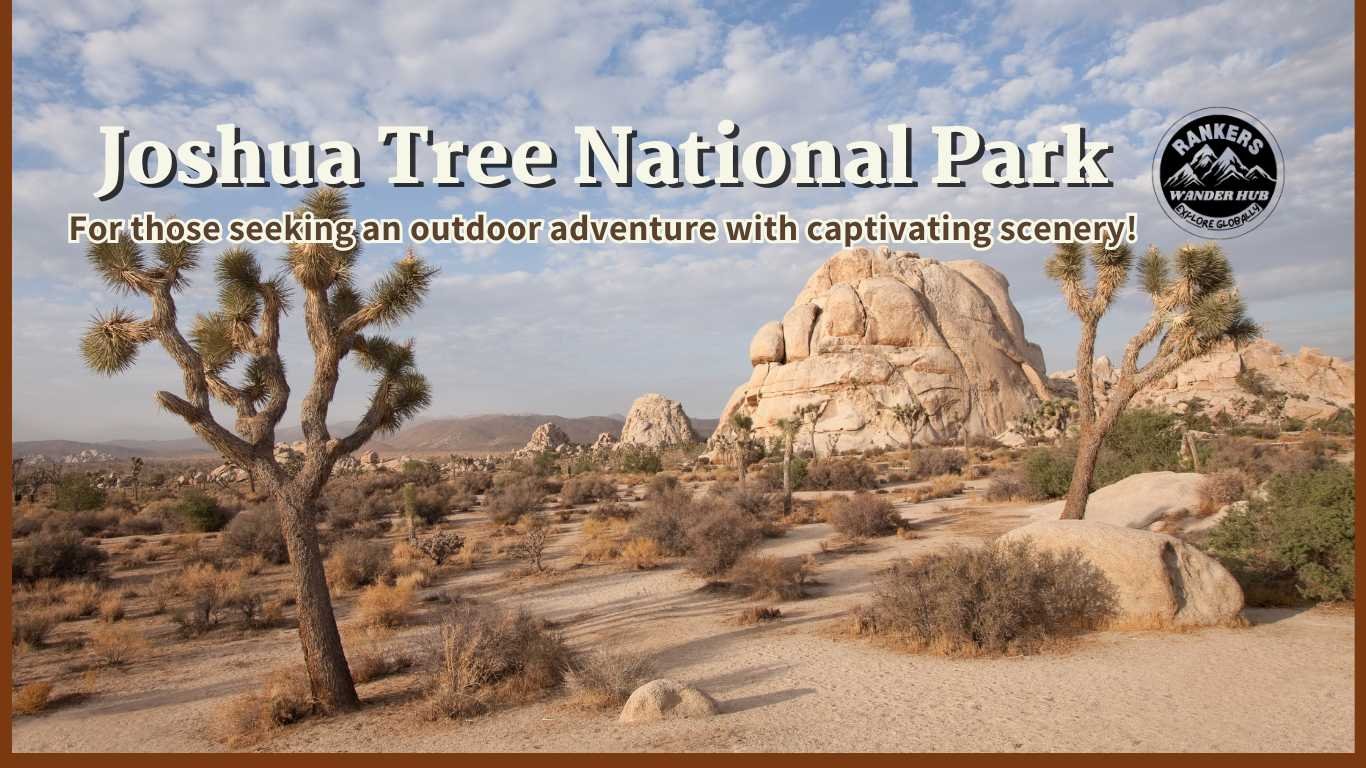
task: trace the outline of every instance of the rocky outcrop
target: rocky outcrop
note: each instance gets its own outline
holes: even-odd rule
[[[1312,421],[1330,418],[1340,409],[1352,409],[1355,399],[1355,362],[1329,356],[1314,348],[1303,348],[1292,357],[1271,341],[1259,340],[1239,349],[1230,346],[1188,362],[1135,396],[1131,406],[1183,411],[1187,402],[1198,398],[1203,404],[1204,413],[1212,417],[1222,413],[1240,422],[1265,423],[1283,417]],[[1093,372],[1098,399],[1103,400],[1118,379],[1118,373],[1107,357],[1097,358]],[[1075,369],[1052,374],[1049,383],[1058,394],[1075,397]]]
[[[1161,471],[1135,474],[1095,491],[1088,498],[1085,518],[1089,521],[1139,529],[1146,529],[1197,515],[1201,503],[1200,488],[1204,478],[1202,474]],[[1058,501],[1038,508],[1038,514],[1056,518],[1062,514],[1064,502]]]
[[[1001,537],[1001,541],[1029,540],[1041,550],[1053,552],[1076,549],[1105,575],[1115,587],[1117,624],[1133,626],[1205,626],[1226,624],[1237,621],[1244,604],[1244,596],[1238,583],[1221,564],[1180,539],[1160,533],[1123,527],[1087,520],[1054,520],[1034,523],[1011,531]]]
[[[716,702],[707,694],[693,687],[668,679],[656,679],[637,688],[626,701],[618,721],[625,723],[650,722],[673,718],[698,718],[711,716],[720,712]]]
[[[590,449],[596,452],[609,451],[614,449],[618,446],[618,441],[615,436],[608,432],[604,432],[599,434],[592,444]]]
[[[939,262],[910,253],[859,248],[839,251],[814,273],[781,321],[763,324],[750,343],[751,378],[730,397],[714,440],[725,440],[731,413],[742,412],[753,417],[756,438],[777,436],[776,420],[793,416],[802,406],[816,407],[815,450],[819,453],[901,446],[911,439],[921,444],[960,438],[964,430],[975,436],[994,436],[1048,397],[1042,351],[1025,337],[1022,320],[1010,300],[1006,278],[994,269],[974,261]],[[915,403],[923,407],[927,417],[912,436],[895,415],[896,407]]]
[[[550,451],[559,451],[563,448],[569,446],[571,442],[567,434],[558,426],[552,422],[547,422],[537,427],[533,432],[526,446],[517,453],[521,455],[535,455]]]
[[[634,401],[621,431],[620,444],[633,445],[656,448],[666,446],[699,442],[699,438],[681,404],[658,394],[651,393],[641,396]],[[777,343],[781,349],[781,334]]]

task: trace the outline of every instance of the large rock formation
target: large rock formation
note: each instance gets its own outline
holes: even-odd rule
[[[1151,626],[1204,626],[1226,624],[1237,621],[1244,604],[1244,596],[1238,582],[1220,563],[1179,539],[1164,534],[1084,520],[1055,520],[1034,523],[1011,531],[1001,537],[1001,541],[1029,540],[1042,550],[1056,552],[1075,549],[1106,575],[1115,587],[1119,624],[1124,625]]]
[[[817,453],[903,446],[910,436],[919,444],[960,439],[963,430],[974,436],[993,436],[1048,397],[1042,349],[1026,339],[1020,315],[1010,301],[1007,280],[1000,272],[975,261],[940,262],[910,253],[858,248],[839,251],[815,272],[781,321],[762,325],[750,345],[751,379],[735,391],[722,414],[716,438],[723,440],[731,414],[740,411],[753,417],[757,438],[777,436],[776,420],[794,415],[804,405],[818,408],[814,442]],[[896,406],[920,403],[927,417],[912,436],[895,417]]]
[[[637,398],[632,405],[621,431],[620,444],[644,446],[655,448],[665,446],[698,442],[699,438],[681,404],[659,394],[651,393]]]
[[[540,454],[548,451],[559,451],[571,444],[569,437],[559,426],[552,422],[547,422],[537,427],[533,432],[526,446],[516,453],[523,456]]]
[[[1204,402],[1204,412],[1211,416],[1223,413],[1241,422],[1268,422],[1281,416],[1308,421],[1330,418],[1340,409],[1352,409],[1355,398],[1355,362],[1329,356],[1314,348],[1303,348],[1294,356],[1285,354],[1279,346],[1267,340],[1259,340],[1241,349],[1228,347],[1188,362],[1135,396],[1132,406],[1184,410],[1186,402],[1198,398]],[[1118,378],[1118,372],[1107,358],[1097,358],[1093,373],[1098,399],[1103,399]],[[1050,384],[1060,395],[1075,396],[1075,369],[1050,375]],[[1268,394],[1275,398],[1277,393],[1285,394],[1283,413],[1278,413],[1258,402]]]
[[[1091,493],[1086,506],[1086,517],[1088,521],[1138,529],[1149,529],[1194,516],[1198,513],[1201,502],[1200,490],[1205,476],[1201,474],[1158,471],[1131,475]],[[1054,518],[1061,517],[1065,501],[1056,501],[1038,508],[1038,515]]]

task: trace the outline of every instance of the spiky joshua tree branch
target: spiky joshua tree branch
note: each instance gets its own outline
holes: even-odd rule
[[[352,279],[360,248],[344,251],[325,244],[288,244],[282,273],[267,278],[252,250],[234,247],[220,254],[215,269],[218,309],[195,317],[186,336],[178,326],[176,295],[188,287],[188,274],[200,263],[202,245],[157,243],[148,255],[141,244],[123,238],[118,243],[93,245],[86,252],[90,263],[114,292],[147,297],[152,309],[148,318],[118,308],[94,318],[80,345],[86,366],[108,376],[130,369],[143,345],[157,341],[182,370],[183,393],[157,392],[158,404],[180,417],[229,462],[248,470],[278,505],[297,588],[300,636],[313,694],[326,710],[346,710],[359,705],[336,627],[317,541],[318,498],[337,460],[361,447],[376,431],[392,431],[430,403],[429,383],[416,369],[413,342],[399,343],[372,332],[376,327],[391,326],[417,310],[436,271],[410,252],[365,294],[357,290]],[[295,284],[302,291],[304,323],[314,357],[313,376],[300,410],[306,447],[303,464],[292,473],[274,459],[275,433],[289,402],[290,390],[280,352],[281,319],[289,310]],[[326,424],[343,357],[350,355],[377,378],[370,402],[358,426],[346,436],[332,437]],[[342,219],[350,213],[344,193],[322,188],[307,195],[302,207],[317,218]],[[219,423],[210,408],[216,400],[236,412],[232,430]]]
[[[1102,440],[1137,393],[1191,359],[1197,358],[1224,344],[1244,345],[1261,335],[1259,327],[1246,315],[1246,307],[1237,290],[1229,261],[1217,244],[1182,245],[1171,260],[1152,246],[1138,262],[1139,287],[1152,301],[1149,319],[1127,343],[1119,369],[1119,377],[1102,408],[1096,401],[1092,368],[1097,325],[1127,281],[1134,264],[1133,253],[1124,247],[1111,252],[1094,245],[1088,253],[1078,244],[1060,245],[1046,265],[1047,275],[1059,283],[1069,308],[1082,323],[1082,334],[1077,353],[1077,379],[1080,433],[1077,458],[1062,519],[1083,519]],[[1088,261],[1095,274],[1092,285],[1086,286]],[[1141,366],[1138,360],[1152,347],[1152,356]]]

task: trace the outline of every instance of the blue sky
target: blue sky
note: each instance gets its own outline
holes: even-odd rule
[[[351,194],[356,215],[413,218],[486,210],[492,215],[557,217],[585,209],[604,216],[744,216],[755,210],[788,210],[796,216],[925,215],[947,210],[958,216],[1140,216],[1140,242],[1170,248],[1187,239],[1156,207],[1148,169],[1158,137],[1177,117],[1197,108],[1226,104],[1255,114],[1274,131],[1286,158],[1286,192],[1273,217],[1253,233],[1226,243],[1251,310],[1273,340],[1291,350],[1307,344],[1347,357],[1353,353],[1354,11],[1349,2],[1098,3],[1093,1],[718,4],[679,2],[325,3],[15,2],[14,20],[13,439],[181,436],[188,431],[153,404],[152,392],[177,385],[179,375],[158,348],[148,348],[133,371],[109,380],[81,369],[76,346],[85,321],[99,308],[138,305],[106,291],[63,235],[67,211],[119,216],[142,210],[215,218],[273,215],[297,202],[297,190],[130,188],[107,204],[94,201],[102,166],[101,124],[124,124],[138,137],[178,143],[232,121],[259,142],[344,139],[360,148],[366,187]],[[760,323],[780,317],[829,248],[808,245],[424,247],[421,253],[443,270],[428,304],[396,333],[416,337],[421,366],[435,384],[431,416],[543,411],[570,416],[625,412],[634,396],[656,390],[679,400],[695,416],[714,416],[748,372],[747,342]],[[909,122],[916,134],[917,189],[586,189],[575,186],[574,124],[632,124],[646,137],[677,141],[693,130],[712,136],[723,117],[741,124],[741,140],[880,139],[888,123]],[[1111,189],[994,189],[978,181],[959,190],[931,187],[932,125],[968,123],[991,139],[1058,138],[1057,126],[1074,121],[1116,149],[1103,165],[1116,184]],[[427,124],[445,140],[549,141],[560,152],[559,182],[548,189],[392,188],[385,184],[391,157],[374,141],[377,124]],[[936,259],[977,257],[1006,273],[1030,337],[1044,347],[1050,369],[1071,368],[1077,328],[1041,271],[1048,247],[1002,246],[976,256],[965,245],[918,248]],[[1114,354],[1141,320],[1143,300],[1128,294],[1102,326],[1101,349]],[[369,381],[352,369],[345,373],[332,414],[343,419],[361,412]],[[284,345],[299,392],[310,366],[301,326],[290,325]],[[367,248],[359,271],[367,281],[400,255],[401,245]],[[185,296],[182,316],[209,306],[213,287],[204,273]],[[265,247],[262,260],[276,264],[279,250]]]

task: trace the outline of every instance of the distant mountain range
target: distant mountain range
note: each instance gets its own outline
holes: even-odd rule
[[[1193,155],[1191,159],[1170,175],[1163,184],[1168,187],[1185,188],[1217,188],[1231,181],[1248,182],[1272,182],[1276,180],[1258,165],[1247,166],[1229,146],[1217,158],[1210,146],[1206,143]]]
[[[466,417],[434,419],[413,424],[395,433],[372,441],[365,447],[386,454],[405,452],[460,452],[471,453],[511,451],[524,446],[537,426],[551,421],[562,428],[573,442],[590,444],[604,431],[618,436],[625,420],[622,416],[565,417],[541,414],[490,414]],[[84,442],[61,440],[17,441],[13,443],[13,456],[26,457],[41,454],[53,460],[85,450],[94,450],[122,459],[138,456],[149,458],[188,458],[213,455],[214,451],[196,437],[170,440],[118,439],[100,442]],[[692,418],[693,426],[705,440],[715,429],[719,420]],[[278,430],[277,441],[292,442],[303,438],[298,427]],[[331,425],[333,434],[343,434],[355,427],[355,421]]]

